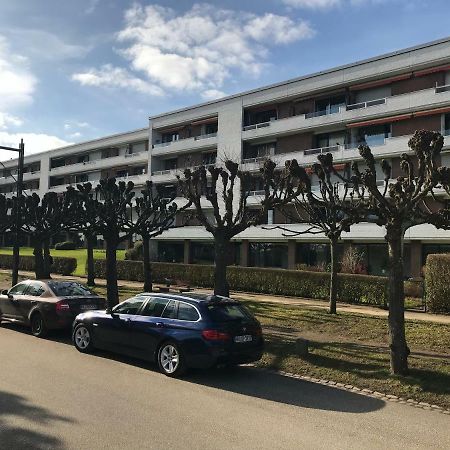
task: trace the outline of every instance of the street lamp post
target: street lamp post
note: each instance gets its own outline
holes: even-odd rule
[[[20,199],[22,195],[23,183],[24,154],[24,143],[22,138],[20,143],[19,148],[15,148],[3,146],[0,146],[0,149],[18,152],[19,156],[18,161],[17,184],[17,203],[16,207],[15,228],[15,233],[13,251],[12,285],[13,286],[18,283],[19,260],[20,240],[20,222],[21,218],[20,213]]]

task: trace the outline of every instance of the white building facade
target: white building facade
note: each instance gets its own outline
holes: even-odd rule
[[[269,157],[282,166],[286,160],[296,158],[301,165],[309,168],[320,153],[332,152],[338,170],[344,170],[344,162],[360,159],[356,146],[363,141],[368,143],[377,159],[388,158],[393,168],[393,179],[400,175],[400,155],[408,150],[407,143],[415,129],[437,130],[446,136],[442,164],[450,167],[450,37],[419,46],[191,107],[151,117],[147,128],[78,144],[25,157],[25,191],[43,194],[49,190],[62,191],[71,184],[89,181],[95,184],[100,178],[111,177],[134,181],[137,190],[149,178],[163,191],[172,193],[177,190],[176,177],[187,167],[223,163],[227,158],[239,162],[242,169],[257,172],[264,158]],[[294,239],[283,236],[283,232],[262,226],[247,230],[237,237],[230,253],[230,262],[242,265],[292,268],[299,264],[314,265],[326,264],[328,259],[326,239],[315,236],[302,235]],[[164,261],[193,263],[212,262],[211,236],[200,226],[192,223],[185,227],[171,229],[158,238],[154,257]],[[409,262],[407,270],[409,276],[419,276],[427,253],[450,251],[450,233],[424,225],[410,229],[405,238],[405,259]],[[369,273],[382,274],[387,271],[387,255],[384,243],[384,230],[372,224],[359,224],[344,235],[342,247],[355,246],[364,254],[366,268]],[[0,192],[9,194],[15,190],[13,175],[16,161],[7,161],[0,176]],[[269,213],[268,224],[283,224],[286,220],[277,211]],[[252,197],[255,205],[262,196],[256,181]],[[293,229],[303,229],[301,224],[288,224]]]

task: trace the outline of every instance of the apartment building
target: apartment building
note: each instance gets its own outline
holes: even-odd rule
[[[26,157],[25,188],[31,192],[62,191],[70,184],[87,181],[95,182],[106,176],[133,180],[137,187],[150,177],[162,192],[177,193],[176,176],[187,167],[220,164],[227,159],[238,161],[243,169],[257,173],[264,158],[270,157],[279,165],[295,157],[302,166],[310,167],[320,153],[332,152],[338,170],[344,170],[346,162],[360,159],[357,148],[360,143],[367,142],[378,160],[389,158],[393,168],[393,178],[400,175],[400,155],[406,151],[409,138],[416,129],[438,130],[446,136],[442,164],[450,166],[450,38],[433,42],[198,105],[151,117],[148,128],[112,136]],[[276,211],[270,211],[266,225],[249,229],[237,236],[230,251],[230,262],[242,265],[292,268],[299,264],[314,265],[326,264],[329,257],[325,237],[303,234],[291,239],[269,226],[287,221]],[[163,261],[198,263],[213,261],[212,237],[192,220],[186,227],[170,229],[155,240],[154,258]],[[427,253],[450,251],[450,232],[436,229],[428,224],[410,228],[405,237],[405,256],[408,276],[419,276]],[[374,274],[385,274],[387,269],[387,255],[382,228],[367,223],[353,226],[350,232],[343,235],[341,249],[353,246],[363,252],[367,271]],[[0,183],[0,192],[7,193],[13,191],[14,160],[6,163]],[[250,202],[256,206],[261,198],[261,188],[256,179]],[[294,230],[303,231],[306,226],[299,224],[288,224]],[[180,216],[176,224],[183,223]]]

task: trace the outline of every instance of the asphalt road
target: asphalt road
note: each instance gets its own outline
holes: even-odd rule
[[[450,416],[355,394],[328,387],[244,367],[231,372],[219,371],[195,372],[180,380],[170,379],[158,373],[152,365],[103,353],[83,356],[72,347],[66,335],[56,334],[45,340],[34,338],[20,327],[3,323],[0,328],[0,449],[90,449],[184,449],[383,449],[450,449]]]

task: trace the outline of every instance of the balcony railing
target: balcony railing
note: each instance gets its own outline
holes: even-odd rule
[[[379,99],[363,102],[352,104],[346,106],[346,110],[348,111],[365,108],[372,106],[380,105],[386,103],[386,98],[383,98]]]
[[[253,158],[244,158],[242,161],[242,163],[246,164],[247,163],[256,163],[267,160],[267,159],[271,157],[271,155],[267,155],[265,156],[261,156]]]
[[[253,190],[255,191],[250,191],[248,192],[248,196],[258,196],[265,195],[265,190]]]
[[[329,115],[339,113],[341,112],[341,106],[338,106],[334,107],[328,108],[324,110],[316,111],[310,113],[306,113],[305,115],[305,119],[309,119],[311,118]]]
[[[440,93],[450,91],[450,84],[446,84],[448,85],[438,86],[436,86],[435,89],[435,93]]]
[[[157,143],[153,144],[153,148],[158,148],[170,146],[172,144],[176,142],[183,141],[193,140],[196,141],[200,140],[213,138],[217,136],[217,132],[213,133],[205,134],[197,136],[181,139],[173,140],[173,141]]]
[[[318,148],[308,149],[303,151],[304,155],[309,155],[326,153],[338,151],[340,147],[340,145],[333,145],[335,146],[322,147]]]
[[[205,164],[192,166],[180,167],[181,168],[168,169],[164,170],[152,171],[152,175],[166,175],[170,174],[181,173],[185,171],[186,169],[195,170],[203,166],[206,168],[213,167],[217,166],[216,165],[215,163],[210,163],[212,164]]]
[[[213,132],[215,133],[210,133],[202,135],[197,136],[193,139],[195,140],[199,140],[212,138],[217,136],[217,132]]]
[[[274,119],[268,122],[263,122],[255,124],[248,125],[243,127],[243,131],[262,128],[267,127],[269,127],[272,121],[279,120],[274,118]]]

